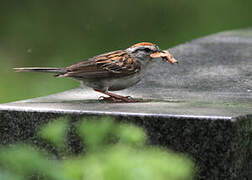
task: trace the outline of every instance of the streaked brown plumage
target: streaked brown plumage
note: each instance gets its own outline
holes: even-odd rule
[[[85,78],[83,79],[91,78],[108,78],[112,76],[115,77],[120,77],[125,76],[136,73],[140,70],[140,66],[135,59],[126,52],[122,50],[117,50],[119,51],[114,51],[109,53],[103,54],[78,63],[73,65],[66,68],[66,73],[57,76],[61,77]]]

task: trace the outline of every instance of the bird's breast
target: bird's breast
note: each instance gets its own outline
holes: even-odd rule
[[[123,77],[115,78],[111,77],[113,78],[97,79],[91,79],[83,80],[82,84],[85,86],[92,87],[90,88],[95,88],[103,90],[115,91],[125,89],[130,87],[134,85],[140,81],[143,77],[143,74],[141,73],[137,73],[135,74]]]
[[[136,73],[136,74],[128,76],[121,78],[113,78],[107,81],[105,81],[105,84],[109,85],[108,86],[108,90],[113,91],[115,91],[125,89],[130,87],[138,83],[142,78],[142,74],[140,73]]]

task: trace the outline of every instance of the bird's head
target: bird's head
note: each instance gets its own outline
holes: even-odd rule
[[[125,50],[129,53],[134,57],[142,59],[153,60],[151,59],[161,58],[162,60],[170,62],[171,64],[178,63],[178,61],[166,50],[161,50],[157,45],[147,42],[141,42],[143,43],[138,43],[132,46]]]

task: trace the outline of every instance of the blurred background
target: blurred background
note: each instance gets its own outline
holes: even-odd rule
[[[12,68],[16,67],[31,66],[57,66],[61,67],[70,65],[103,52],[120,49],[124,49],[133,44],[140,41],[149,41],[158,44],[161,48],[166,49],[193,39],[220,31],[244,28],[252,26],[252,1],[250,0],[178,0],[108,0],[104,1],[92,0],[77,0],[71,1],[63,0],[59,1],[45,0],[12,0],[12,1],[0,1],[0,103],[46,95],[77,87],[80,84],[70,79],[56,79],[47,74],[27,73],[14,73]]]

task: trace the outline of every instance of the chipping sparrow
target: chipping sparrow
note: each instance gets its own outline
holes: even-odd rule
[[[140,81],[143,77],[145,71],[149,64],[151,64],[152,60],[156,58],[160,58],[169,62],[172,64],[177,63],[177,62],[169,52],[161,50],[157,45],[151,43],[145,42],[141,42],[143,43],[138,43],[124,50],[120,50],[114,51],[96,56],[72,65],[68,67],[64,68],[44,68],[36,67],[14,68],[17,72],[39,72],[54,73],[56,77],[68,77],[73,78],[78,80],[85,85],[91,87],[96,91],[104,94],[109,97],[101,97],[105,100],[109,100],[115,102],[135,102],[137,101],[129,97],[121,96],[107,91],[114,91],[124,89],[134,85]]]

